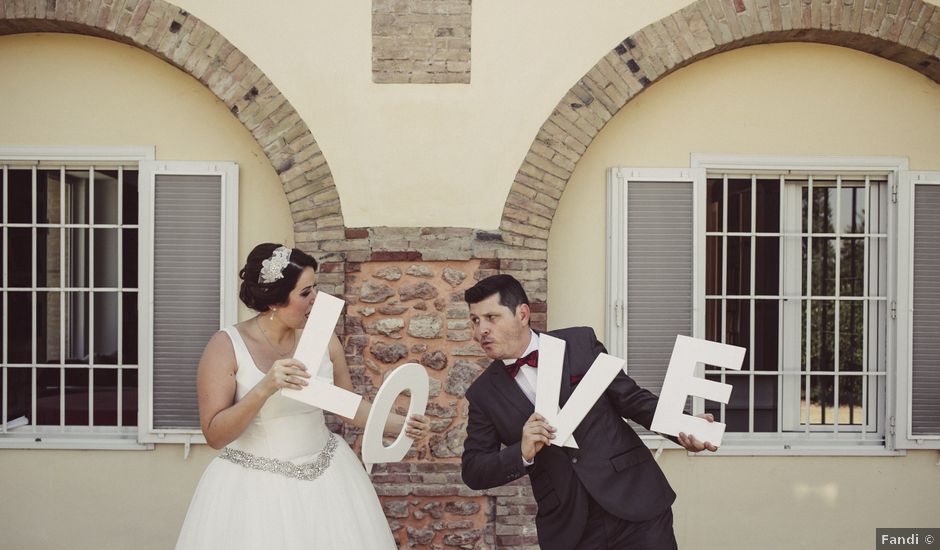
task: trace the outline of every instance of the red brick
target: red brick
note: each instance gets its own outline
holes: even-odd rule
[[[319,265],[319,272],[324,273],[339,273],[344,271],[344,262],[324,262]]]
[[[547,303],[543,302],[533,302],[529,304],[530,312],[537,313],[547,313]]]
[[[418,261],[422,260],[422,255],[420,252],[412,251],[377,251],[371,253],[371,261]]]

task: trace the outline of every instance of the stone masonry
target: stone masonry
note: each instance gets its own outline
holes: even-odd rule
[[[373,81],[377,83],[470,83],[470,60],[471,0],[372,0],[372,51]]]
[[[368,261],[346,266],[345,297],[348,304],[342,330],[346,356],[357,392],[373,398],[385,375],[401,364],[414,361],[425,366],[432,383],[427,413],[432,422],[432,435],[426,448],[412,450],[405,462],[376,465],[372,478],[399,545],[427,548],[501,548],[536,544],[534,525],[535,506],[528,483],[522,480],[514,484],[485,491],[472,491],[461,482],[460,459],[465,438],[468,408],[464,395],[469,386],[490,362],[472,338],[468,307],[462,293],[490,271],[478,260],[456,261],[396,261]],[[334,424],[357,450],[362,430]],[[407,397],[400,395],[397,411],[403,414],[407,411]],[[331,263],[324,263],[324,272],[332,271]]]

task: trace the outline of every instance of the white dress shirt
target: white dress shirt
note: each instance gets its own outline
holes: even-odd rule
[[[534,404],[536,398],[535,393],[537,385],[537,368],[527,365],[521,365],[514,380],[530,401]],[[539,339],[537,334],[530,329],[530,341],[526,349],[520,357],[524,357],[531,353],[539,348]],[[527,467],[534,465],[534,459],[529,461],[522,457],[523,465]],[[515,363],[516,359],[503,359],[504,364],[509,365]]]
[[[537,386],[537,368],[527,365],[522,365],[517,374],[515,380],[518,386],[534,404],[535,400],[535,389]],[[528,346],[520,357],[524,357],[539,349],[539,339],[537,334],[530,329],[530,340]],[[509,365],[514,363],[517,359],[503,359],[504,364]],[[520,381],[520,376],[524,376],[525,382]]]

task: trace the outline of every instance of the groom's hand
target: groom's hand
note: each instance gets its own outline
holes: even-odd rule
[[[718,447],[709,442],[701,442],[693,435],[680,432],[678,437],[680,445],[682,445],[688,452],[696,453],[707,449],[708,451],[713,452],[717,451]],[[709,413],[696,415],[696,417],[702,418],[708,421],[709,423],[714,422],[714,416]]]
[[[539,452],[544,446],[549,445],[554,437],[555,428],[549,425],[541,415],[537,413],[533,413],[524,424],[522,432],[521,447],[522,456],[527,462],[531,462],[534,458],[535,454]]]

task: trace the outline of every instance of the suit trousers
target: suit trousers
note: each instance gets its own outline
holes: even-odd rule
[[[614,516],[601,507],[593,498],[589,497],[589,512],[585,531],[577,546],[577,550],[678,550],[673,528],[673,515],[671,507],[658,516],[646,521],[632,522]]]

